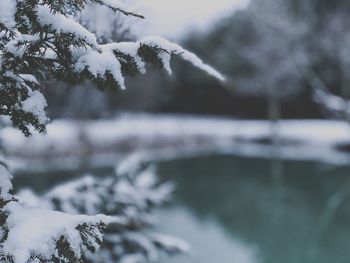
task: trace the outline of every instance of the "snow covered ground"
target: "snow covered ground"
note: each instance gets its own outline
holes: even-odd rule
[[[47,135],[34,135],[27,139],[18,131],[11,128],[4,129],[1,134],[7,156],[16,169],[26,168],[30,164],[45,164],[51,167],[56,166],[67,168],[75,166],[78,160],[94,160],[94,165],[111,165],[118,158],[135,152],[142,153],[148,159],[170,158],[187,155],[220,153],[251,157],[271,158],[276,157],[283,159],[302,160],[312,160],[335,164],[348,164],[350,160],[350,126],[344,122],[324,120],[289,120],[281,121],[279,125],[280,135],[280,148],[272,147],[269,122],[263,121],[246,121],[223,118],[202,118],[190,116],[133,114],[122,114],[117,118],[110,120],[105,120],[82,122],[63,120],[55,121],[49,125]]]

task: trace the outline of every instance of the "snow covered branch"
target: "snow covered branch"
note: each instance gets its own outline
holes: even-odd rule
[[[83,260],[87,262],[154,262],[159,259],[160,253],[175,254],[187,252],[189,248],[187,244],[179,239],[152,231],[154,220],[151,214],[154,208],[158,207],[168,200],[174,187],[167,183],[162,184],[158,182],[154,168],[141,169],[139,162],[132,162],[128,159],[121,164],[118,175],[97,179],[91,176],[86,176],[56,187],[40,197],[29,190],[23,190],[16,195],[10,193],[12,186],[10,181],[11,177],[5,167],[0,166],[0,182],[3,186],[1,190],[0,215],[1,224],[0,247],[0,261],[17,263],[38,262],[79,262]],[[107,216],[99,213],[109,214],[113,216]]]
[[[11,193],[12,188],[11,179],[12,177],[5,167],[0,165],[0,182],[1,186],[0,205],[0,219],[1,223],[0,232],[0,260],[3,262],[24,263],[31,262],[77,262],[81,260],[84,251],[89,251],[94,252],[99,248],[102,243],[102,231],[110,224],[118,224],[120,220],[116,217],[101,215],[76,215],[55,211],[49,208],[35,208],[22,203],[14,196]]]
[[[157,37],[149,37],[136,42],[128,42],[103,44],[99,42],[97,37],[78,21],[78,16],[88,4],[103,6],[127,16],[144,17],[129,10],[122,0],[0,0],[0,115],[9,116],[14,126],[28,136],[35,130],[43,133],[49,120],[45,111],[48,103],[40,91],[41,82],[50,79],[61,80],[72,83],[78,83],[89,80],[101,89],[112,88],[125,88],[125,78],[146,72],[147,65],[152,65],[171,73],[170,60],[174,54],[221,81],[225,78],[218,72],[206,64],[194,54],[173,43]],[[87,177],[49,192],[34,205],[28,203],[28,198],[16,197],[12,195],[11,175],[4,166],[0,166],[0,260],[13,263],[41,262],[75,262],[88,261],[94,257],[87,252],[95,252],[102,243],[102,232],[107,226],[106,244],[99,257],[95,257],[93,261],[153,262],[158,256],[158,250],[168,253],[176,253],[187,249],[186,245],[162,235],[151,234],[149,230],[153,223],[150,211],[166,201],[172,188],[169,184],[159,184],[155,179],[153,170],[137,171],[137,174],[128,173],[113,177],[96,180],[91,177]],[[100,215],[101,212],[112,216]]]
[[[177,55],[221,81],[225,78],[218,72],[201,61],[198,57],[179,46],[157,37],[150,37],[136,42],[120,43],[112,43],[105,45],[98,43],[97,37],[76,20],[74,14],[81,12],[89,2],[108,7],[113,10],[128,15],[142,17],[126,10],[125,4],[121,1],[115,0],[74,0],[56,1],[50,0],[32,1],[26,0],[22,1],[2,0],[0,6],[0,114],[10,116],[13,124],[19,128],[28,136],[31,132],[31,127],[43,132],[49,119],[45,115],[46,102],[39,90],[41,81],[52,78],[75,83],[90,80],[101,88],[125,88],[124,78],[140,73],[145,73],[147,64],[152,64],[160,68],[164,68],[170,73],[170,60],[172,55]]]
[[[11,201],[3,208],[7,216],[6,223],[3,227],[3,232],[7,233],[3,238],[1,246],[1,252],[4,262],[11,262],[19,263],[36,262],[76,262],[80,260],[84,250],[89,250],[93,252],[102,244],[102,231],[106,225],[114,222],[114,218],[101,215],[92,216],[80,215],[72,215],[56,211],[41,209],[34,209],[30,207],[24,207],[15,201]]]
[[[324,108],[324,109],[335,117],[341,118],[346,117],[350,115],[350,101],[343,98],[339,96],[333,94],[325,90],[317,89],[318,90],[314,90],[314,100]]]
[[[179,239],[152,231],[154,220],[152,213],[153,209],[168,201],[173,189],[172,184],[166,183],[162,184],[158,182],[154,167],[143,169],[138,161],[131,157],[122,162],[114,176],[103,178],[95,178],[88,175],[57,187],[39,197],[29,190],[24,190],[15,195],[21,202],[49,209],[54,209],[74,215],[82,213],[92,215],[102,213],[113,215],[114,221],[107,229],[101,249],[95,254],[92,248],[89,252],[85,250],[83,257],[88,262],[156,262],[161,253],[172,254],[187,252],[189,248],[187,244]]]

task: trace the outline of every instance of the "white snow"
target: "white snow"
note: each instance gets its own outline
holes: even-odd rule
[[[81,55],[75,64],[76,71],[81,72],[86,68],[93,76],[98,77],[105,78],[105,73],[110,73],[121,88],[121,89],[125,89],[124,78],[121,72],[121,66],[119,61],[110,50],[105,49],[100,53],[96,51],[91,49],[87,49],[85,54]]]
[[[9,191],[12,190],[12,184],[11,182],[12,176],[6,168],[2,165],[0,165],[0,198],[6,200],[8,200],[10,197]]]
[[[16,23],[15,20],[16,5],[16,1],[12,0],[1,0],[0,3],[0,23],[2,23],[9,29],[13,29]]]
[[[38,85],[39,85],[39,83],[37,79],[34,75],[28,74],[20,74],[20,76],[23,80],[34,83]]]
[[[224,76],[213,68],[208,65],[204,64],[202,60],[200,59],[194,54],[184,49],[180,46],[176,44],[170,42],[160,37],[150,36],[141,40],[140,43],[145,44],[150,46],[159,47],[164,49],[171,53],[178,54],[184,60],[189,62],[199,69],[201,69],[210,75],[216,78],[221,81],[225,80]],[[164,52],[161,58],[165,68],[171,73],[170,64],[170,55]]]
[[[130,260],[138,255],[139,262],[159,262],[158,258],[166,252],[172,255],[189,251],[189,246],[182,240],[153,232],[153,226],[156,221],[153,215],[152,210],[168,201],[173,190],[173,185],[169,183],[160,183],[153,168],[137,170],[133,173],[121,174],[105,177],[97,177],[87,176],[62,183],[40,196],[28,189],[22,190],[15,196],[21,204],[33,205],[40,208],[51,209],[56,208],[63,212],[71,214],[84,213],[92,215],[102,211],[113,216],[113,222],[118,229],[111,228],[103,238],[110,244],[95,254],[83,254],[92,262],[103,262],[102,258],[112,262],[117,258],[121,257],[121,263],[126,259]],[[32,233],[28,233],[28,237],[32,234],[36,236],[33,241],[39,238],[39,242],[47,236],[51,236],[60,225],[56,224],[56,220],[62,221],[61,217],[63,216],[63,224],[68,227],[72,222],[65,221],[67,215],[60,213],[56,216],[56,212],[34,209],[32,213],[45,218],[37,220],[45,229],[49,228],[41,239],[42,231],[39,230],[39,237],[37,237],[35,225]],[[41,220],[50,220],[51,215],[55,217],[48,227]],[[131,164],[129,158],[126,165],[132,168],[141,164]],[[23,216],[28,220],[27,214],[16,214],[16,216]],[[66,229],[59,229],[60,232],[67,233]],[[27,232],[22,236],[26,240]],[[27,256],[27,249],[23,252]],[[40,253],[34,250],[35,255]],[[132,251],[127,248],[134,247]],[[130,226],[138,226],[131,229]],[[80,247],[76,246],[78,251]]]
[[[36,91],[29,91],[28,95],[30,96],[27,99],[22,102],[22,109],[27,112],[31,113],[37,117],[40,122],[40,123],[45,124],[48,122],[48,119],[45,112],[45,108],[47,107],[47,103],[45,98],[39,91],[35,90]]]
[[[61,206],[61,210],[68,213],[75,214],[77,210],[76,205],[78,205],[85,208],[87,214],[90,215],[95,214],[103,205],[101,199],[101,193],[98,192],[96,186],[96,179],[89,175],[72,181],[63,185],[59,185],[47,193],[45,197],[46,199],[53,200],[53,199],[60,200]],[[81,192],[77,192],[77,188],[78,189],[83,187],[87,191]]]
[[[259,143],[258,140],[270,137],[270,127],[268,122],[262,121],[241,121],[232,119],[184,117],[173,115],[149,115],[125,114],[115,119],[86,122],[56,121],[48,125],[48,131],[46,135],[34,135],[27,139],[19,132],[11,128],[3,129],[1,136],[7,156],[15,161],[18,157],[22,161],[46,163],[53,167],[56,161],[61,168],[65,165],[75,167],[77,158],[85,158],[87,149],[95,159],[96,165],[114,165],[116,157],[136,151],[140,152],[139,158],[171,158],[175,156],[181,156],[197,154],[220,153],[254,157],[270,158],[276,155],[276,151],[271,145]],[[279,158],[298,160],[311,160],[337,164],[347,164],[350,160],[350,155],[337,149],[340,144],[350,143],[350,128],[347,123],[339,121],[317,120],[291,120],[280,122],[280,135],[283,140],[293,142],[284,144],[278,149]],[[131,145],[127,148],[123,145]]]
[[[6,51],[11,53],[16,56],[21,58],[23,55],[25,51],[26,45],[21,45],[19,46],[20,43],[28,42],[33,42],[38,40],[38,36],[25,34],[22,34],[18,32],[14,38],[5,45],[5,47]]]
[[[104,45],[101,46],[103,51],[106,51],[111,52],[114,50],[118,51],[125,54],[133,57],[137,65],[138,69],[142,74],[146,72],[145,64],[142,60],[140,56],[138,55],[139,43],[135,42],[120,42],[118,43],[112,43]]]
[[[27,263],[32,255],[36,255],[49,261],[53,251],[55,251],[56,243],[62,235],[68,240],[75,254],[79,256],[82,252],[82,239],[79,232],[76,227],[84,223],[91,225],[103,223],[107,225],[114,222],[114,218],[102,215],[93,216],[77,215],[71,215],[60,212],[40,209],[28,208],[23,207],[15,202],[11,202],[4,207],[10,214],[7,220],[9,231],[7,240],[3,244],[3,250],[5,255],[9,255],[14,257],[14,262],[19,263]]]
[[[95,47],[98,47],[96,36],[85,28],[80,24],[72,19],[70,19],[63,15],[59,13],[52,14],[48,5],[40,5],[38,8],[38,17],[39,21],[42,25],[46,25],[51,26],[59,32],[66,33],[70,33],[74,34],[77,38],[84,39],[89,44]]]
[[[132,57],[136,63],[139,72],[145,74],[146,70],[145,64],[137,53],[141,45],[147,45],[147,46],[160,48],[164,50],[164,52],[160,52],[158,55],[168,73],[171,73],[171,69],[170,62],[172,54],[177,54],[186,61],[190,62],[196,67],[202,70],[221,81],[225,80],[224,76],[211,67],[205,64],[194,54],[184,49],[180,46],[159,37],[148,37],[136,42],[127,42],[113,43],[100,46],[101,51],[99,52],[92,49],[85,49],[81,48],[75,51],[76,61],[75,66],[76,72],[81,72],[87,69],[93,76],[98,77],[105,78],[106,73],[110,73],[122,89],[125,89],[124,78],[121,71],[121,65],[119,61],[114,55],[113,51],[117,51]]]
[[[344,114],[350,107],[350,103],[349,101],[324,90],[319,89],[314,91],[314,96],[315,101],[328,110],[333,113],[337,114],[342,113]]]

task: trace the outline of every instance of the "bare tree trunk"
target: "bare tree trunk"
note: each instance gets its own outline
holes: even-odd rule
[[[281,105],[280,100],[278,96],[275,92],[274,89],[270,88],[268,96],[268,116],[270,123],[270,134],[272,143],[274,147],[278,147],[279,143],[279,132],[278,121],[280,120],[281,114]]]

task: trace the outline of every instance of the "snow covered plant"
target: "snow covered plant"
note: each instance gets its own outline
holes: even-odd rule
[[[34,208],[20,204],[16,198],[8,192],[13,188],[10,181],[11,176],[2,164],[0,167],[0,181],[1,185],[0,202],[0,218],[1,222],[0,243],[0,260],[3,262],[14,262],[18,263],[35,262],[78,262],[81,258],[85,249],[93,251],[97,249],[102,241],[102,231],[106,225],[113,223],[117,224],[119,219],[103,215],[96,215],[92,216],[82,215],[72,215],[56,211],[45,209]]]
[[[158,182],[154,168],[150,167],[143,168],[136,163],[137,166],[122,170],[118,168],[116,175],[103,178],[98,178],[91,176],[86,176],[58,186],[38,198],[30,189],[21,190],[16,197],[20,200],[20,203],[24,202],[29,205],[62,211],[71,214],[77,214],[82,213],[92,215],[101,212],[112,215],[117,219],[115,224],[107,228],[101,249],[96,253],[84,253],[83,257],[85,261],[94,263],[99,262],[103,263],[122,262],[134,263],[151,262],[158,262],[161,254],[174,254],[188,251],[188,246],[183,241],[152,231],[154,220],[152,214],[153,209],[169,200],[173,188],[172,184],[166,183],[162,184]],[[128,158],[120,167],[130,162]]]
[[[114,0],[0,0],[0,115],[8,116],[14,125],[28,136],[35,130],[43,132],[48,121],[45,111],[47,105],[46,100],[40,91],[40,85],[44,80],[55,79],[75,83],[89,80],[102,89],[111,88],[125,88],[124,79],[139,73],[145,73],[147,63],[170,71],[170,59],[172,55],[177,55],[222,81],[222,75],[204,63],[196,56],[177,45],[156,37],[149,37],[136,42],[100,44],[96,36],[79,23],[79,15],[84,8],[91,3],[106,7],[127,16],[143,17],[129,11],[124,1]],[[112,198],[115,191],[128,191],[127,183],[119,185],[119,189],[113,189],[100,199],[92,200],[93,195],[82,204],[86,209],[70,211],[64,209],[69,204],[67,199],[61,213],[52,209],[62,207],[33,208],[18,201],[11,193],[11,177],[4,165],[0,165],[0,260],[4,262],[26,263],[31,262],[79,262],[85,259],[86,251],[94,252],[102,244],[102,231],[107,225],[119,229],[127,225],[129,230],[135,229],[146,222],[128,221],[133,213],[138,213],[137,207],[131,210],[129,205],[114,207],[110,207],[111,203],[106,204],[104,211],[93,209],[95,200],[101,202],[106,198]],[[124,243],[124,235],[116,230],[117,235],[109,235],[109,244],[117,244],[119,239],[128,250],[138,246],[141,240],[146,240],[137,235],[127,235],[128,242]],[[112,182],[104,181],[92,183],[87,181],[87,188],[98,192]],[[118,216],[93,215],[96,211],[115,214],[114,209],[119,209]],[[79,211],[92,215],[75,215],[69,213]],[[159,238],[154,238],[151,243],[160,245]],[[112,251],[119,253],[121,245]],[[71,200],[72,206],[78,201]],[[142,220],[148,219],[140,214]],[[126,195],[124,202],[129,202]],[[144,242],[142,248],[148,243]],[[129,243],[135,244],[129,247]]]
[[[21,129],[26,135],[30,134],[31,127],[43,132],[48,121],[45,113],[46,101],[39,89],[41,80],[53,78],[75,83],[88,79],[101,88],[125,88],[124,78],[132,76],[138,73],[145,73],[147,63],[162,67],[171,73],[170,62],[171,55],[175,54],[190,62],[220,80],[224,79],[222,75],[201,61],[198,57],[179,46],[157,37],[148,37],[136,42],[129,42],[100,44],[94,34],[90,32],[78,22],[77,17],[87,4],[93,3],[108,7],[116,12],[120,12],[125,15],[143,17],[127,10],[124,2],[117,0],[0,0],[0,114],[10,116],[14,125]]]

